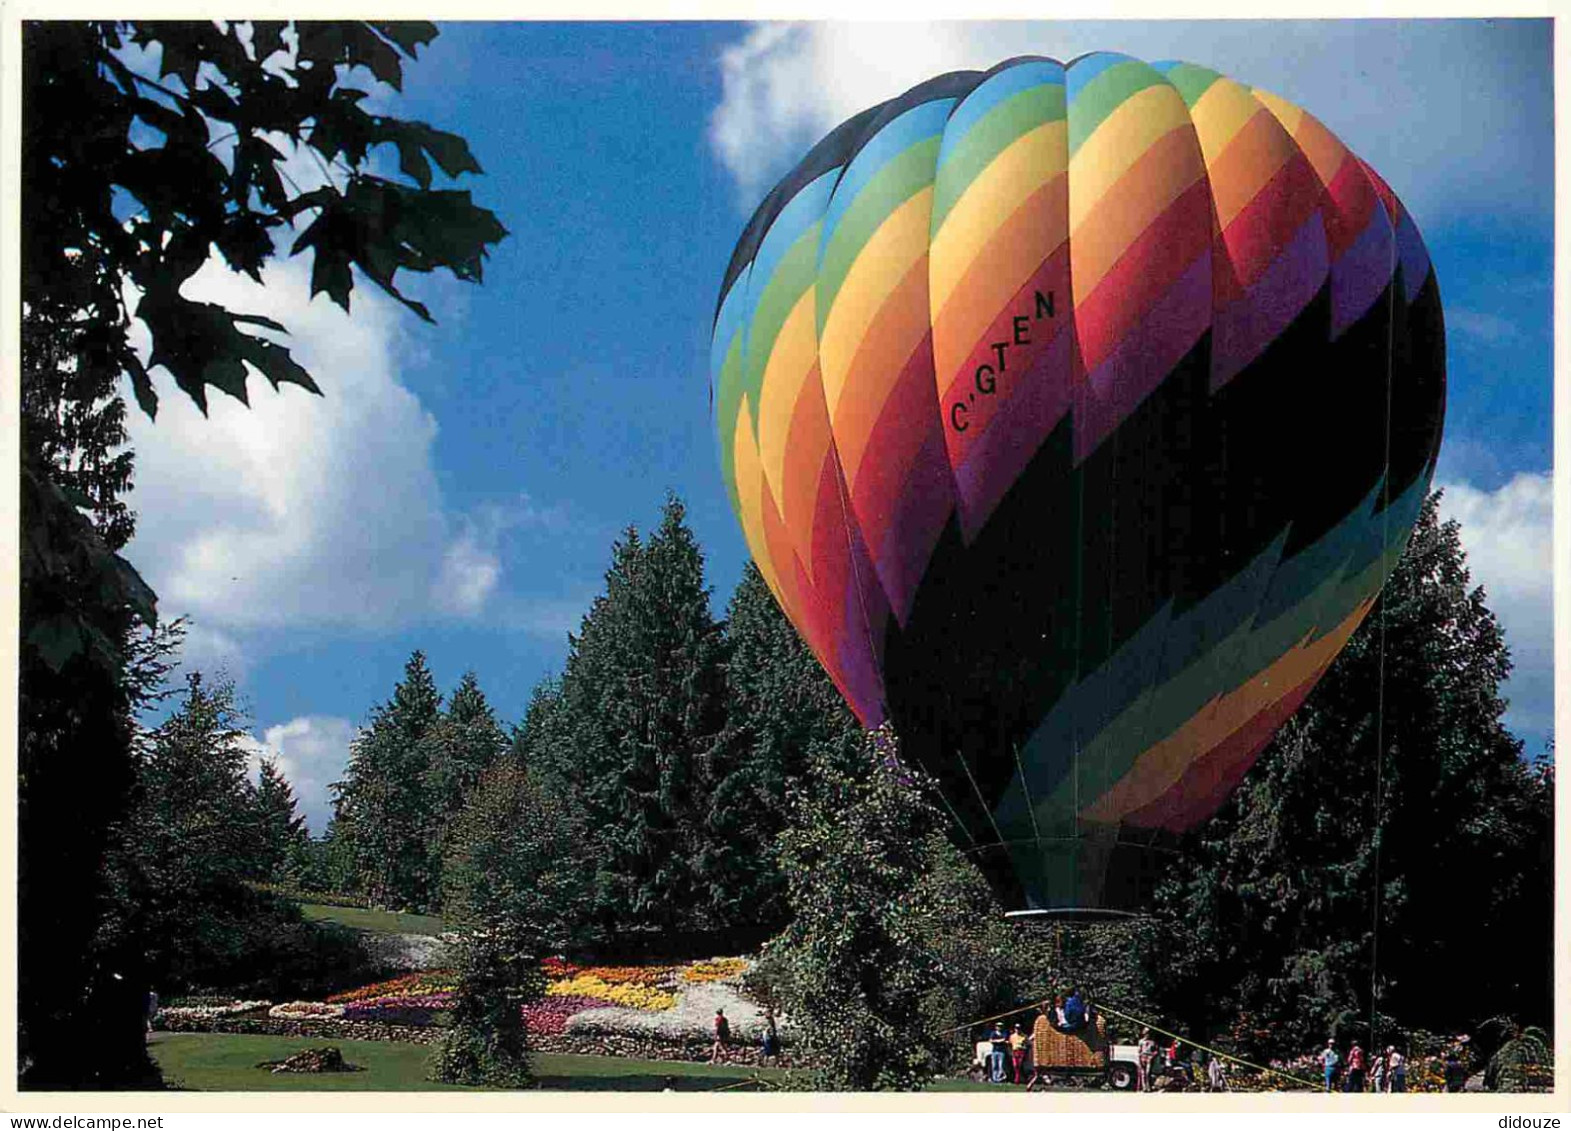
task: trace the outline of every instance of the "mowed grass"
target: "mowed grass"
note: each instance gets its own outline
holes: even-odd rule
[[[475,1089],[434,1083],[426,1079],[427,1046],[396,1042],[279,1037],[245,1034],[174,1033],[157,1035],[149,1049],[171,1087],[200,1091],[462,1091]],[[733,1092],[759,1089],[755,1077],[778,1078],[780,1070],[681,1062],[647,1061],[623,1058],[541,1053],[534,1056],[534,1067],[541,1089],[577,1091],[710,1091],[723,1088]],[[337,1046],[347,1062],[366,1069],[360,1072],[311,1074],[276,1073],[255,1066],[261,1062],[282,1060],[303,1048]]]
[[[301,903],[300,908],[306,919],[332,922],[368,932],[383,934],[407,934],[437,936],[446,929],[443,920],[436,916],[316,904]]]

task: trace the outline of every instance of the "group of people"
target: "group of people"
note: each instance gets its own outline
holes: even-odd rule
[[[1367,1090],[1377,1093],[1401,1093],[1406,1091],[1406,1059],[1395,1046],[1389,1046],[1382,1052],[1367,1055],[1358,1042],[1353,1042],[1344,1061],[1336,1049],[1334,1040],[1329,1039],[1316,1058],[1322,1066],[1325,1092],[1340,1090],[1349,1093],[1361,1093]]]
[[[1165,1045],[1159,1044],[1149,1028],[1142,1028],[1137,1047],[1137,1067],[1136,1090],[1141,1091],[1153,1091],[1159,1079],[1166,1077],[1184,1087],[1188,1087],[1198,1084],[1206,1090],[1216,1092],[1229,1090],[1225,1064],[1221,1057],[1211,1054],[1205,1064],[1203,1076],[1197,1069],[1183,1043],[1175,1038]]]

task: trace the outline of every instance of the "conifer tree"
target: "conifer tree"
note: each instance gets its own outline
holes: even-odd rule
[[[338,786],[339,833],[349,838],[362,891],[375,904],[396,907],[422,907],[430,896],[427,839],[430,817],[424,781],[430,751],[424,740],[440,715],[441,699],[421,651],[413,652],[389,701],[375,709],[369,726],[354,739],[344,781]]]
[[[305,826],[305,818],[299,814],[293,789],[274,758],[266,758],[261,762],[253,801],[256,842],[254,866],[259,877],[269,882],[282,883],[288,880],[290,866],[299,862],[309,838]]]
[[[853,740],[862,730],[827,674],[780,608],[757,566],[749,561],[730,602],[725,629],[730,718],[741,752],[737,783],[747,791],[727,810],[735,816],[732,898],[762,924],[783,925],[787,912],[784,901],[785,880],[780,870],[778,836],[786,822],[788,792],[799,783],[815,750]]]
[[[658,528],[645,543],[631,527],[614,547],[604,595],[598,597],[571,644],[559,695],[571,741],[558,750],[556,770],[582,796],[592,835],[600,849],[595,912],[605,924],[664,929],[714,927],[714,898],[724,848],[710,833],[717,787],[735,770],[725,719],[723,640],[710,611],[701,551],[686,524],[683,504],[673,496],[666,502]]]
[[[433,899],[440,889],[443,861],[450,829],[482,775],[507,751],[508,739],[485,696],[473,671],[465,672],[446,709],[421,739],[424,748],[423,799],[428,821],[425,835],[428,855],[423,886]]]

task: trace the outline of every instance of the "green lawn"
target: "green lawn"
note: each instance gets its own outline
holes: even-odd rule
[[[425,1080],[426,1046],[395,1042],[276,1037],[263,1035],[180,1033],[158,1035],[149,1047],[170,1086],[199,1091],[378,1091],[471,1090]],[[751,1090],[754,1070],[731,1066],[556,1054],[538,1054],[533,1061],[542,1088],[553,1090],[618,1091],[660,1091],[668,1086],[677,1091]],[[330,1045],[338,1047],[348,1062],[367,1069],[362,1072],[323,1074],[277,1074],[255,1067],[259,1062],[281,1060],[302,1048]],[[757,1073],[767,1078],[779,1075],[777,1069],[760,1069]]]
[[[333,922],[369,932],[437,936],[446,928],[441,917],[347,907],[301,903],[300,908],[307,919]]]

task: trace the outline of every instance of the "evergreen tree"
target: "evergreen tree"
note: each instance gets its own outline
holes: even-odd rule
[[[813,750],[840,744],[862,732],[837,689],[780,608],[757,566],[749,561],[730,602],[725,629],[731,724],[742,752],[736,784],[747,789],[727,810],[737,818],[731,831],[736,873],[728,889],[732,900],[759,921],[778,928],[786,921],[785,878],[780,869],[778,837],[786,822],[788,792],[800,783]]]
[[[726,847],[715,831],[724,821],[710,806],[727,795],[717,788],[734,772],[734,749],[726,729],[723,640],[710,612],[701,552],[686,525],[683,504],[672,496],[665,505],[659,527],[645,544],[633,528],[614,547],[604,595],[598,596],[571,644],[559,695],[570,740],[555,747],[552,769],[581,794],[599,851],[596,914],[608,926],[655,928],[711,928],[722,925],[715,913],[724,885]]]
[[[1438,1029],[1471,1025],[1492,1012],[1545,1018],[1551,998],[1552,776],[1522,761],[1519,742],[1503,727],[1500,684],[1511,668],[1505,642],[1481,588],[1471,588],[1456,523],[1439,521],[1436,494],[1427,500],[1408,547],[1377,603],[1318,687],[1275,738],[1225,808],[1195,836],[1160,901],[1194,966],[1189,993],[1181,1006],[1199,1026],[1233,1025],[1235,1041],[1258,1052],[1303,1051],[1335,1032],[1379,1043],[1388,1018]]]
[[[473,927],[505,925],[520,930],[527,928],[542,956],[574,949],[586,941],[585,925],[590,916],[595,868],[594,846],[588,836],[583,808],[553,781],[538,782],[532,773],[509,759],[487,771],[453,825],[444,872],[444,909],[450,918]]]
[[[337,786],[338,833],[351,846],[360,888],[374,904],[392,907],[423,907],[431,895],[427,835],[430,824],[430,809],[425,789],[430,749],[424,740],[440,717],[441,699],[421,651],[412,654],[390,700],[373,711],[371,722],[353,741],[344,781]]]
[[[424,749],[423,793],[428,819],[426,838],[428,858],[424,886],[434,898],[439,887],[450,827],[459,814],[469,794],[485,772],[508,750],[508,740],[472,671],[464,674],[446,709],[421,739]]]
[[[261,761],[254,797],[254,819],[256,834],[256,872],[261,879],[273,883],[287,883],[296,877],[309,840],[304,817],[298,813],[296,800],[291,786],[273,757]]]

